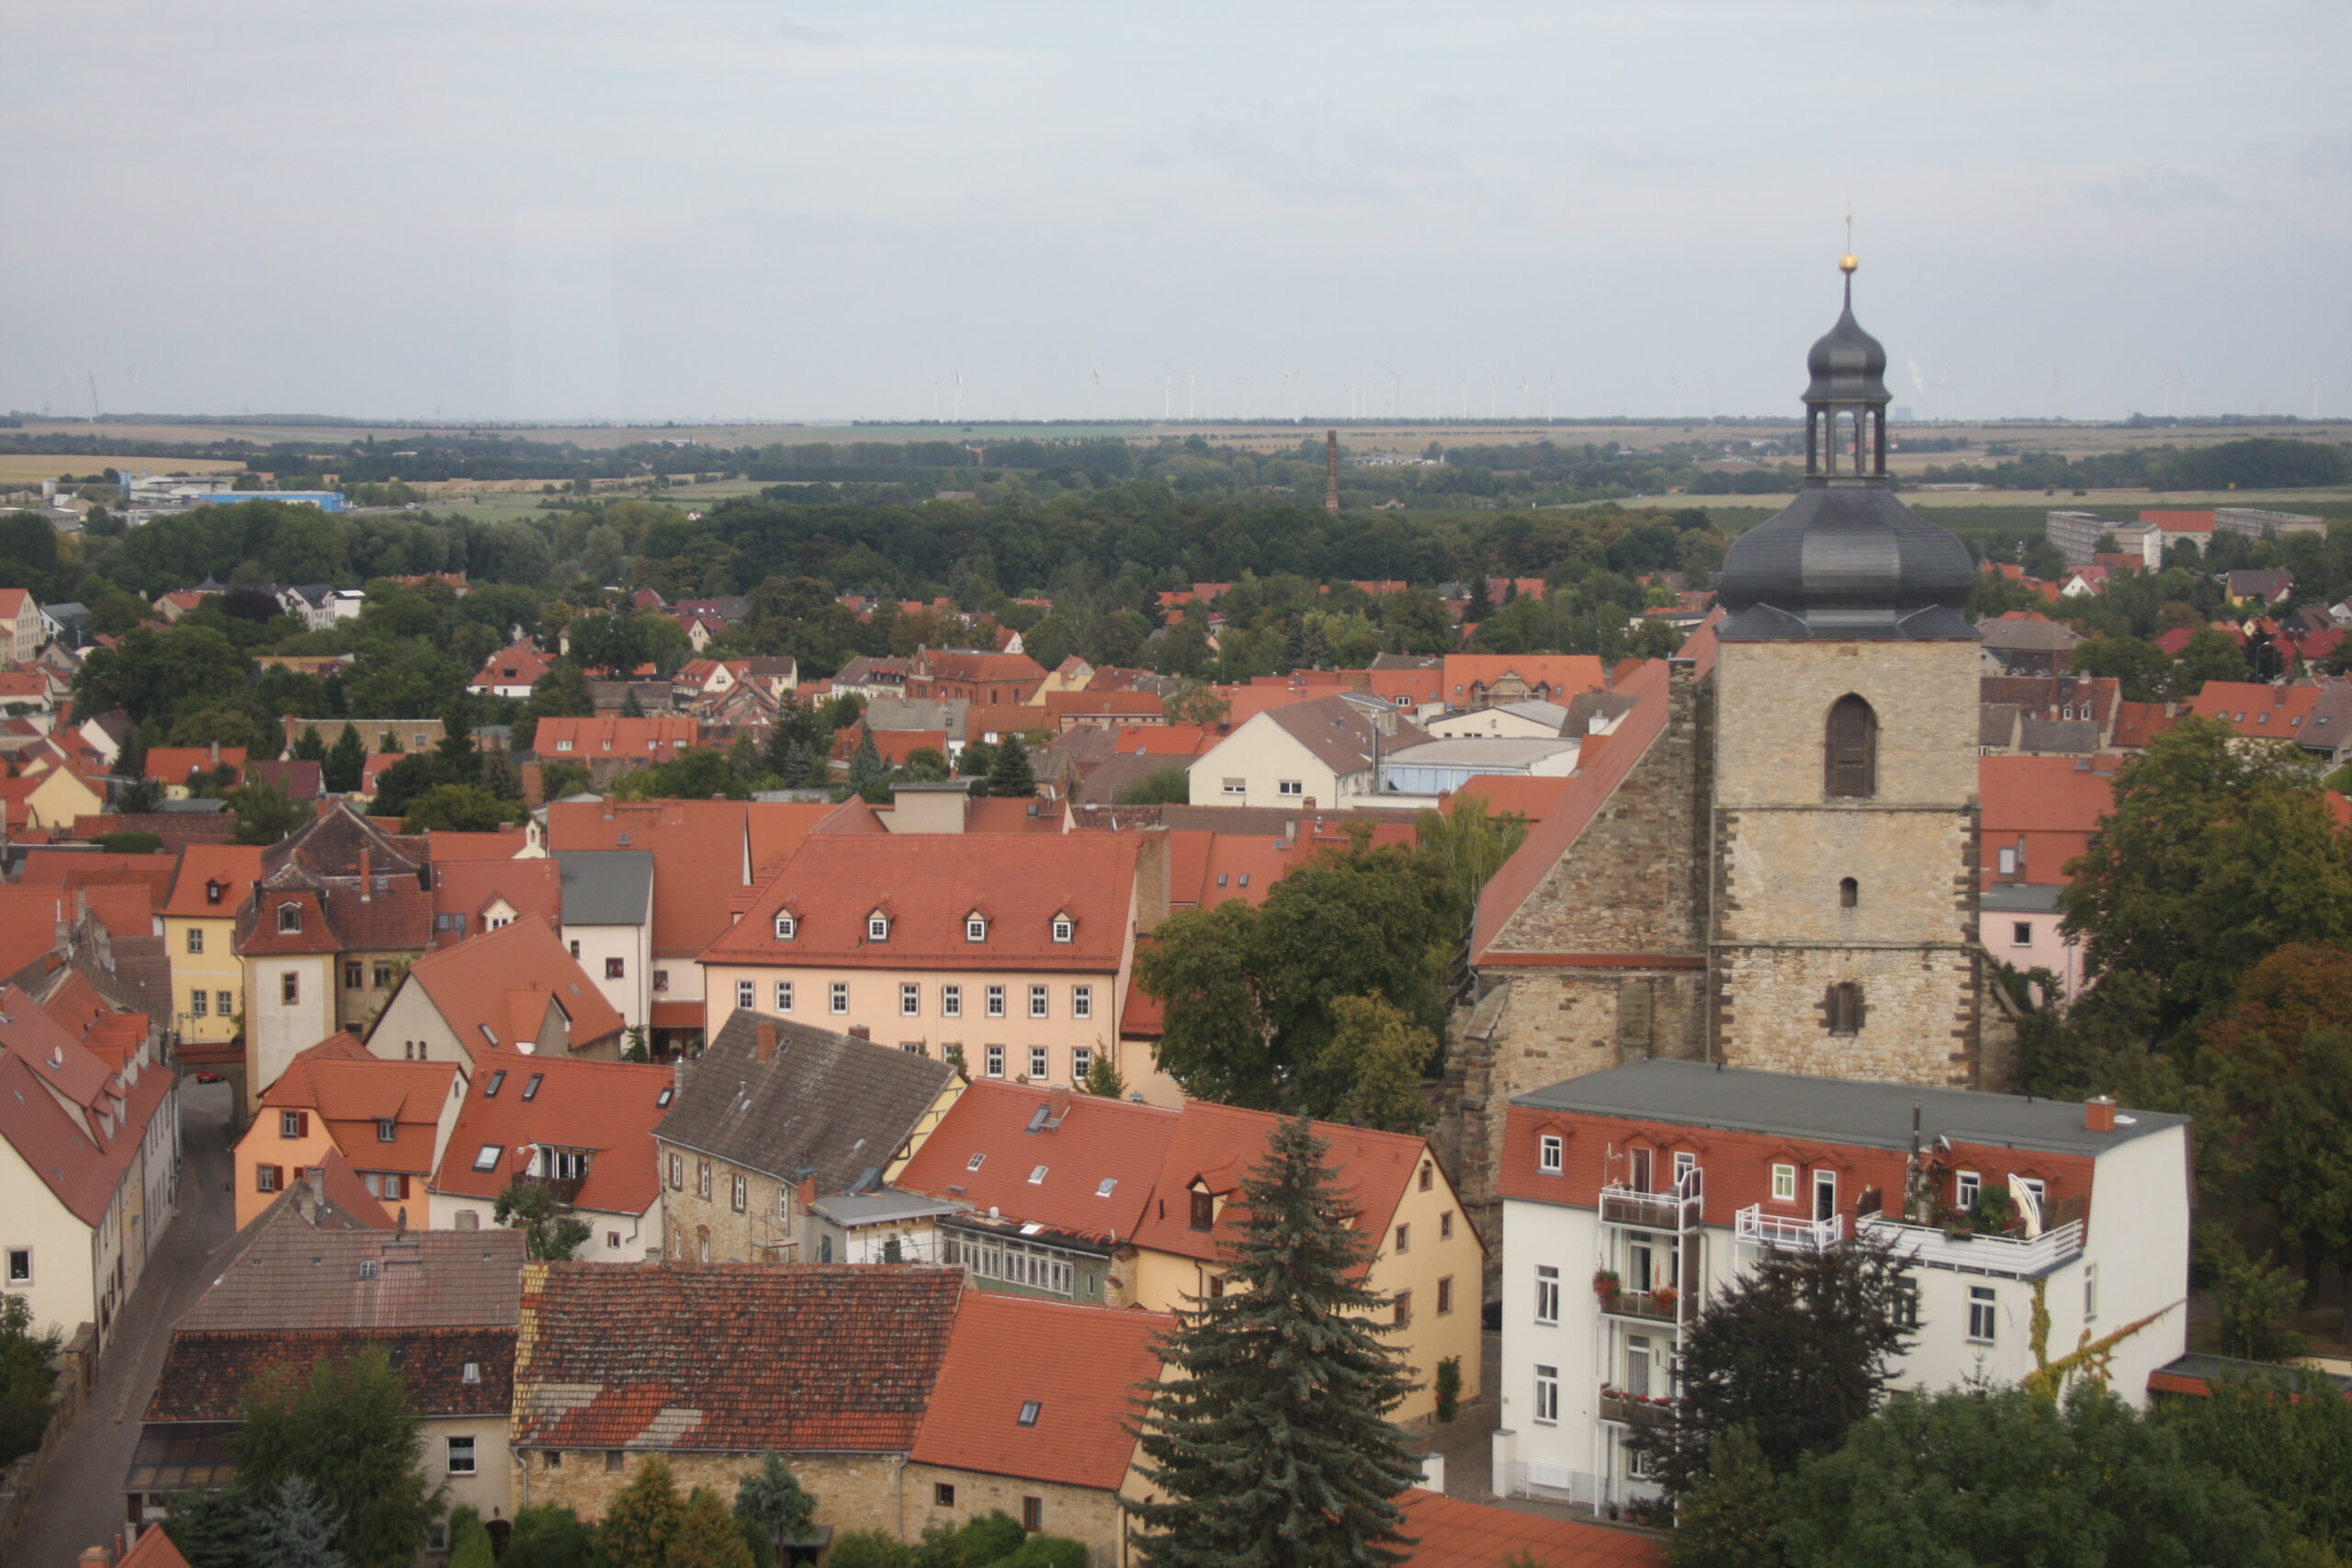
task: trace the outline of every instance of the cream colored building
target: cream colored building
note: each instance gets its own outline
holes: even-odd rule
[[[1375,782],[1381,760],[1429,739],[1427,733],[1376,697],[1351,694],[1321,697],[1269,708],[1244,721],[1215,747],[1189,763],[1190,804],[1307,809],[1377,805]]]
[[[170,893],[159,913],[172,968],[175,1023],[184,1043],[223,1044],[237,1038],[245,1007],[246,971],[235,950],[236,915],[262,876],[262,851],[257,845],[191,844],[183,849]]]

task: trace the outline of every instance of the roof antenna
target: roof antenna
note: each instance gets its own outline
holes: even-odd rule
[[[1845,219],[1846,233],[1846,249],[1839,260],[1839,268],[1845,278],[1845,307],[1850,312],[1852,276],[1859,266],[1858,256],[1854,254],[1852,234],[1853,225],[1852,203],[1849,198]]]

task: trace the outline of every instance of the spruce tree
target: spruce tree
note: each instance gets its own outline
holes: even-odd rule
[[[706,1487],[695,1487],[688,1500],[664,1561],[667,1568],[754,1568],[753,1560],[735,1519],[716,1494]]]
[[[808,751],[797,739],[789,742],[784,751],[779,773],[784,787],[796,789],[808,787],[811,782],[812,761]]]
[[[325,789],[332,793],[347,794],[358,789],[367,759],[364,745],[355,727],[346,722],[322,764],[322,779]]]
[[[633,682],[627,686],[619,715],[625,717],[644,717],[645,713],[635,685]]]
[[[1124,1505],[1149,1531],[1135,1546],[1149,1568],[1384,1568],[1405,1558],[1397,1495],[1419,1480],[1419,1466],[1403,1434],[1386,1419],[1412,1387],[1397,1350],[1385,1343],[1394,1300],[1370,1290],[1358,1272],[1373,1255],[1375,1238],[1343,1223],[1349,1201],[1325,1161],[1327,1146],[1306,1118],[1282,1122],[1242,1183],[1224,1295],[1197,1300],[1159,1348],[1181,1377],[1153,1386],[1139,1428],[1146,1482],[1158,1500]]]
[[[733,1508],[738,1517],[753,1524],[780,1549],[784,1540],[799,1538],[812,1518],[817,1501],[801,1485],[780,1454],[771,1450],[763,1455],[761,1471],[740,1481]]]
[[[1027,798],[1035,796],[1036,785],[1025,747],[1018,735],[1008,735],[996,750],[988,776],[988,795],[996,797]]]
[[[306,1478],[291,1474],[279,1484],[274,1503],[261,1511],[254,1560],[257,1568],[348,1568],[349,1560],[334,1544],[338,1532],[334,1513]]]
[[[291,750],[292,760],[323,762],[328,755],[326,744],[321,737],[315,724],[306,724]]]
[[[847,782],[853,795],[863,794],[867,787],[887,778],[889,771],[881,759],[871,730],[863,731],[849,765]]]

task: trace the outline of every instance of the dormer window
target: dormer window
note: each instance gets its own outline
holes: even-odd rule
[[[1204,1190],[1194,1190],[1190,1193],[1189,1227],[1194,1230],[1206,1231],[1213,1229],[1215,1215],[1215,1202],[1213,1194]]]
[[[869,914],[867,927],[868,941],[884,942],[888,939],[890,920],[888,915],[878,910]]]
[[[223,884],[215,878],[207,882],[205,889],[206,901],[208,905],[218,905],[222,902],[225,888]]]
[[[1074,921],[1066,914],[1057,914],[1051,923],[1051,940],[1057,943],[1069,943],[1074,938]]]
[[[984,942],[987,938],[987,919],[982,916],[976,913],[967,916],[966,923],[967,940],[970,942]]]
[[[788,913],[779,913],[775,919],[775,933],[777,940],[791,941],[797,938],[797,917]]]
[[[277,931],[282,933],[300,933],[302,924],[301,908],[297,903],[282,903],[277,909]]]

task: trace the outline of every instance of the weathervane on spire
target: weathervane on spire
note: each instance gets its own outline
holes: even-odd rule
[[[1858,268],[1859,261],[1853,251],[1853,214],[1850,199],[1848,204],[1845,217],[1846,237],[1846,248],[1838,262],[1840,271],[1849,277]]]

